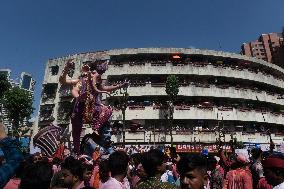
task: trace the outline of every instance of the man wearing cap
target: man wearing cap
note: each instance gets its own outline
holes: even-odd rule
[[[264,175],[268,183],[272,185],[273,187],[273,189],[284,189],[284,158],[279,155],[271,155],[271,156],[267,158],[263,161]]]

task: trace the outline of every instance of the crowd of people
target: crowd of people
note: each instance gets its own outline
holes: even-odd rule
[[[1,148],[4,153],[4,160],[1,164],[0,169],[0,188],[9,189],[19,188],[22,189],[61,189],[65,188],[70,189],[77,189],[81,188],[90,189],[152,189],[185,188],[196,189],[284,189],[284,157],[282,153],[263,152],[258,148],[251,150],[251,157],[249,158],[242,154],[226,154],[222,149],[214,156],[206,153],[200,154],[177,154],[174,147],[159,148],[138,146],[122,147],[114,148],[114,152],[110,154],[105,154],[98,149],[100,148],[95,148],[92,157],[84,154],[78,155],[70,153],[58,154],[52,157],[47,157],[42,153],[38,153],[31,155],[23,155],[19,148],[16,140],[7,136],[5,132],[3,124],[0,124],[0,142]]]

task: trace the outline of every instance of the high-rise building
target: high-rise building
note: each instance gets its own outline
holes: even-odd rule
[[[284,53],[283,38],[283,34],[281,33],[271,33],[267,34],[263,34],[257,39],[259,40],[248,42],[249,43],[244,43],[241,48],[242,50],[242,54],[250,57],[254,57],[265,60],[265,61],[273,63],[278,65],[282,67],[284,66]]]
[[[179,48],[139,48],[135,49],[118,49],[105,51],[76,54],[66,57],[61,57],[49,60],[46,66],[38,119],[38,125],[39,129],[52,123],[65,127],[70,126],[70,112],[72,108],[71,87],[59,85],[59,77],[68,59],[72,58],[75,63],[75,70],[72,78],[77,78],[80,74],[80,69],[82,65],[99,59],[104,54],[109,57],[108,71],[102,76],[106,83],[111,84],[124,81],[126,79],[130,80],[129,94],[125,118],[126,127],[125,142],[129,144],[170,143],[169,121],[167,117],[168,112],[165,108],[167,97],[165,86],[167,76],[174,74],[179,78],[179,88],[178,101],[174,104],[173,123],[173,133],[174,143],[179,145],[179,149],[190,150],[189,145],[201,143],[213,144],[220,138],[227,143],[232,137],[249,144],[264,144],[269,146],[269,140],[268,129],[271,134],[272,140],[278,145],[283,141],[284,133],[284,97],[284,69],[263,60],[226,52],[206,50]],[[106,104],[110,104],[113,108],[112,122],[122,122],[124,117],[120,108],[122,94],[119,91],[104,99]],[[122,135],[113,135],[112,140],[116,143],[122,142]],[[84,126],[82,136],[87,133],[88,125]]]
[[[5,74],[12,87],[16,87],[15,86],[19,87],[28,91],[32,96],[33,98],[34,93],[34,89],[35,81],[32,77],[31,74],[24,72],[21,73],[20,81],[19,82],[16,78],[15,80],[11,78],[11,70],[9,69],[0,69],[0,73]],[[0,104],[2,108],[0,113],[3,117],[3,121],[8,131],[11,131],[12,125],[8,118],[7,117],[7,112],[3,106],[4,105]],[[26,121],[25,119],[24,124],[27,124],[27,120]]]
[[[21,74],[21,79],[20,84],[23,89],[29,90],[31,89],[32,81],[32,76],[30,74],[23,72]]]
[[[0,69],[0,73],[6,75],[7,79],[10,80],[11,74],[11,70],[9,69]]]

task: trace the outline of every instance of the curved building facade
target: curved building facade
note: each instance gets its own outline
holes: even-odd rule
[[[109,58],[109,65],[104,77],[106,84],[115,84],[126,79],[130,81],[130,86],[127,91],[129,95],[125,112],[125,142],[130,143],[170,142],[169,122],[167,118],[168,112],[165,106],[168,98],[165,89],[166,78],[170,75],[177,75],[179,83],[179,92],[177,100],[174,105],[173,122],[173,140],[175,144],[196,143],[215,143],[219,138],[219,132],[224,134],[223,140],[227,142],[233,138],[248,143],[269,143],[269,132],[275,144],[279,144],[283,141],[284,133],[284,70],[278,66],[262,60],[231,53],[217,51],[181,48],[138,48],[136,49],[121,49],[77,54],[49,60],[46,67],[38,123],[39,129],[53,122],[63,126],[69,126],[69,115],[72,97],[68,87],[62,86],[58,83],[59,77],[67,60],[72,57],[76,63],[73,77],[78,77],[80,73],[80,68],[84,63]],[[114,107],[112,120],[119,127],[123,119],[121,107],[122,95],[119,90],[110,97],[105,97],[105,103]],[[117,131],[113,136],[114,142],[122,142],[122,137]],[[90,128],[86,127],[85,132],[89,132]]]

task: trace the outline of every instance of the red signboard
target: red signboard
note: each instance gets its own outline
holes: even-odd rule
[[[176,152],[200,152],[205,149],[208,149],[209,154],[210,153],[214,153],[218,152],[218,146],[215,144],[180,144],[176,145]],[[222,148],[228,152],[231,152],[232,150],[230,146],[226,145],[222,146]]]

